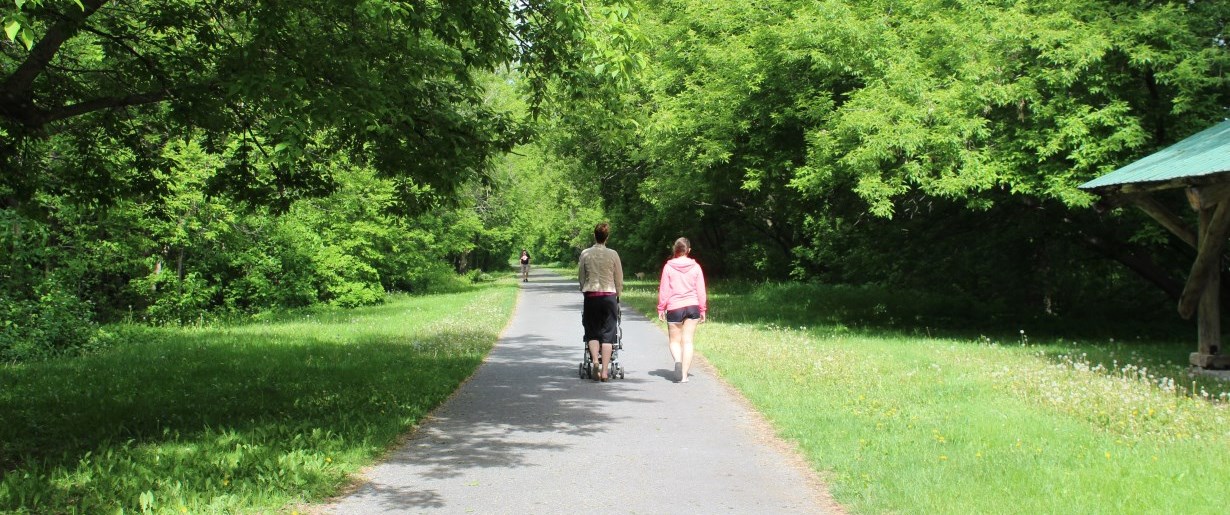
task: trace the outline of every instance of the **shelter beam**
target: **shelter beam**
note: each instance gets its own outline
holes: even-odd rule
[[[1200,211],[1212,208],[1230,198],[1230,183],[1217,184],[1204,186],[1190,186],[1185,189],[1186,196],[1193,210]]]
[[[1131,196],[1131,202],[1175,235],[1195,249],[1199,249],[1197,235],[1174,213],[1148,195]]]
[[[1210,283],[1210,270],[1220,267],[1221,252],[1230,231],[1230,202],[1218,203],[1215,210],[1205,210],[1201,212],[1201,222],[1198,252],[1179,302],[1179,313],[1185,319],[1189,319],[1194,313],[1201,297]],[[1212,216],[1206,216],[1205,211],[1213,211]]]

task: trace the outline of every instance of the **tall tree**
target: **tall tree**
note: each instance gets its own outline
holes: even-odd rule
[[[1127,284],[1093,256],[1109,256],[1167,292],[1182,250],[1147,225],[1107,223],[1089,207],[1093,199],[1076,186],[1225,117],[1230,104],[1230,48],[1225,37],[1230,5],[1223,2],[1088,2],[1078,6],[1046,0],[977,2],[927,0],[823,1],[782,0],[717,4],[693,0],[644,0],[636,24],[648,40],[646,70],[633,85],[637,143],[627,145],[599,137],[584,137],[585,144],[553,147],[584,161],[592,173],[628,170],[624,180],[603,193],[608,213],[637,228],[641,255],[654,255],[658,241],[682,232],[698,239],[697,252],[732,273],[859,281],[871,280],[973,291],[994,283],[1024,285],[1009,295],[1041,307],[1054,304],[1055,293]],[[923,253],[903,252],[901,246],[919,246]],[[968,227],[986,227],[986,233],[968,233]],[[587,126],[563,139],[574,142]]]
[[[43,0],[11,3],[2,12],[11,40],[0,46],[0,158],[6,171],[0,184],[11,206],[50,182],[41,163],[49,150],[43,143],[50,137],[92,139],[91,132],[126,133],[164,139],[189,127],[207,132],[214,148],[227,138],[238,138],[249,154],[263,154],[272,164],[268,176],[257,176],[242,158],[216,185],[260,201],[285,203],[299,193],[326,192],[330,177],[310,173],[304,165],[323,152],[345,152],[367,159],[382,173],[400,178],[407,190],[424,185],[448,194],[459,184],[479,174],[488,156],[509,146],[516,132],[509,120],[484,108],[474,72],[517,61],[532,79],[568,68],[575,59],[571,49],[584,32],[583,16],[572,2],[524,0],[511,7],[504,1],[428,2],[385,0],[309,0],[305,1],[161,0],[144,2]],[[84,177],[82,171],[58,181],[90,191],[107,184],[109,177]],[[149,146],[133,140],[129,145],[138,155],[149,155]]]

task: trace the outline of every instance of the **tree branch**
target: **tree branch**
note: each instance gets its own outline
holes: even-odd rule
[[[41,75],[66,41],[77,34],[85,20],[105,4],[109,0],[82,0],[83,11],[79,12],[71,8],[64,18],[51,26],[40,40],[32,48],[28,56],[0,86],[3,96],[13,99],[29,96],[30,90],[36,78]]]
[[[1155,263],[1152,259],[1117,242],[1091,234],[1082,230],[1077,230],[1083,243],[1096,252],[1127,267],[1143,279],[1162,290],[1170,299],[1178,301],[1182,292],[1182,285]]]
[[[118,97],[106,97],[89,100],[50,111],[43,111],[40,120],[40,125],[98,110],[120,107],[125,107],[159,102],[169,97],[168,92],[164,91],[141,93]]]

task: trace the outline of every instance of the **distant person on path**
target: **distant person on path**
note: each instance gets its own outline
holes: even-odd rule
[[[606,247],[610,231],[609,223],[596,224],[594,231],[595,244],[583,251],[579,257],[578,274],[580,288],[584,296],[582,319],[585,341],[596,368],[595,380],[608,381],[613,346],[618,337],[619,298],[623,288],[623,274],[621,261],[617,252]]]
[[[693,338],[697,325],[706,321],[707,315],[707,294],[704,276],[700,265],[688,255],[691,249],[689,239],[681,237],[674,242],[672,259],[668,260],[662,270],[659,289],[658,317],[668,323],[669,347],[673,360],[678,383],[688,382],[688,374],[694,351]]]
[[[528,276],[530,265],[530,256],[526,249],[522,249],[520,257],[521,275],[522,273],[523,282],[528,282]]]

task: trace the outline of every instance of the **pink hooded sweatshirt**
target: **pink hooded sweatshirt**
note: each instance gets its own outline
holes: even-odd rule
[[[701,313],[707,313],[707,296],[704,276],[700,266],[696,261],[685,255],[666,261],[662,271],[659,290],[659,300],[657,308],[659,312],[676,309],[693,305],[698,306]]]

